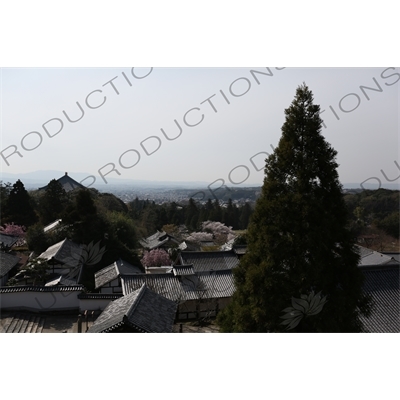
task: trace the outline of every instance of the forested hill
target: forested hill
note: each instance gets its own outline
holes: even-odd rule
[[[399,221],[400,217],[399,213],[400,195],[400,191],[396,190],[378,189],[380,190],[367,190],[354,194],[346,194],[344,198],[348,208],[351,220],[351,226],[355,233],[359,235],[377,235],[384,236],[385,234],[397,239],[399,239]]]
[[[261,187],[235,188],[217,187],[211,192],[207,189],[197,192],[186,189],[176,189],[173,193],[159,192],[165,199],[158,201],[153,191],[128,199],[121,193],[113,192],[113,194],[100,193],[94,189],[90,190],[91,196],[96,206],[96,213],[105,217],[109,220],[118,215],[131,224],[131,228],[136,230],[139,237],[149,235],[166,224],[184,224],[194,231],[202,221],[211,220],[222,222],[236,229],[246,229],[254,204],[260,193]],[[37,223],[43,226],[59,218],[74,224],[78,223],[79,219],[75,211],[77,193],[65,193],[54,181],[52,187],[45,191],[26,192],[22,182],[18,181],[14,185],[1,183],[1,224],[14,222],[27,228]],[[399,209],[400,191],[396,190],[381,189],[377,190],[345,190],[343,195],[349,211],[351,229],[355,235],[388,235],[393,238],[399,239]],[[135,188],[130,188],[131,194],[135,193]],[[194,200],[188,201],[191,194]],[[219,201],[212,197],[213,193]]]

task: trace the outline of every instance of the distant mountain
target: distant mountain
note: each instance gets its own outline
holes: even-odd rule
[[[106,178],[109,184],[106,184],[98,177],[93,187],[98,188],[106,188],[112,185],[144,187],[159,188],[195,188],[206,187],[210,183],[205,182],[175,181],[151,181],[143,180],[121,179],[108,177]],[[3,172],[0,173],[0,181],[14,183],[19,179],[24,183],[25,187],[32,189],[38,189],[38,188],[48,184],[53,179],[58,179],[65,175],[68,171],[46,170],[37,171],[26,173],[14,174]],[[69,172],[68,175],[79,182],[92,175],[88,173],[74,172]],[[85,183],[89,184],[90,180],[88,179]]]
[[[389,183],[381,182],[381,186],[379,186],[379,184],[376,180],[376,183],[368,183],[366,182],[362,184],[362,186],[358,183],[347,183],[343,184],[343,188],[346,189],[361,189],[376,190],[380,188],[382,188],[392,190],[400,190],[400,181],[396,183]]]
[[[191,181],[158,181],[142,180],[124,179],[108,177],[106,179],[110,183],[106,184],[97,176],[97,180],[93,186],[95,188],[104,190],[113,186],[144,188],[191,188],[196,189],[207,188],[211,182]],[[41,170],[32,172],[17,174],[13,174],[5,172],[0,172],[0,181],[14,183],[19,179],[24,183],[25,187],[33,190],[46,185],[53,179],[58,179],[65,175],[66,171],[50,170]],[[72,178],[79,182],[92,175],[88,173],[74,172],[67,171]],[[385,183],[382,178],[381,187],[390,190],[400,190],[400,182],[390,183]],[[379,184],[372,181],[372,183],[365,182],[362,186],[366,189],[375,190],[379,188]],[[346,183],[342,186],[346,189],[362,189],[359,183]],[[253,187],[262,186],[254,184],[232,185],[227,184],[227,186],[238,188],[239,187]],[[83,183],[90,184],[90,179]]]

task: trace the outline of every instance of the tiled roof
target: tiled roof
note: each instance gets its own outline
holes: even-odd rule
[[[79,188],[84,188],[84,186],[75,180],[70,177],[66,172],[65,175],[58,179],[57,180],[61,185],[66,192]],[[39,188],[39,190],[46,190],[47,186],[46,184],[46,186]]]
[[[119,299],[117,299],[108,304],[107,306],[96,320],[88,332],[93,333],[110,332],[118,327],[123,325],[123,321],[124,317],[128,312],[137,295],[136,291],[129,296],[125,296]]]
[[[76,291],[83,290],[83,286],[79,285],[74,285],[76,286],[47,286],[49,287],[43,286],[18,286],[0,287],[0,293],[4,293],[27,292],[61,292]]]
[[[234,293],[235,290],[234,279],[232,271],[220,271],[216,272],[212,272],[208,274],[203,274],[199,275],[199,279],[203,284],[206,290],[205,297],[208,298],[224,298],[231,297]]]
[[[246,253],[247,249],[247,245],[235,245],[233,248],[234,252],[239,255],[244,255]]]
[[[140,268],[120,259],[119,260],[110,265],[95,273],[95,288],[97,289],[101,287],[115,279],[121,274],[142,273]]]
[[[126,317],[130,324],[145,332],[162,333],[170,333],[172,330],[177,308],[177,304],[152,291],[144,285],[139,291],[138,295],[134,304],[133,304]]]
[[[125,296],[110,303],[98,318],[89,330],[89,333],[104,332],[110,332],[123,325],[129,326],[140,332],[159,333],[169,333],[172,331],[177,305],[173,302],[161,296],[149,289],[146,285],[142,285],[140,288]]]
[[[82,293],[77,296],[80,299],[88,299],[92,300],[107,299],[114,300],[123,297],[123,294],[111,294],[93,293]]]
[[[371,295],[374,304],[372,313],[369,318],[362,318],[365,331],[375,333],[400,333],[400,292],[399,288],[400,274],[400,270],[398,266],[384,266],[386,267],[366,268],[360,268],[365,275],[364,291]]]
[[[65,191],[68,192],[78,188],[84,188],[84,186],[66,174],[65,175],[58,179],[58,181],[62,186]]]
[[[361,258],[365,257],[371,254],[372,254],[373,250],[366,248],[362,246],[356,245],[356,249],[358,250],[358,254],[359,253]]]
[[[45,233],[50,231],[57,227],[62,221],[61,219],[57,219],[57,220],[44,227],[43,231],[45,232]]]
[[[399,262],[400,262],[400,253],[398,252],[383,252],[383,254],[384,254],[391,257],[395,260]]]
[[[150,289],[163,296],[173,301],[179,301],[182,297],[182,289],[179,280],[172,274],[137,274],[133,275],[121,275],[122,286],[123,292],[126,295],[142,287],[143,284],[146,284]]]
[[[221,246],[221,250],[223,251],[227,251],[232,250],[233,247],[236,240],[236,236],[235,238],[233,238],[227,242],[223,245]]]
[[[178,247],[179,250],[186,250],[188,247],[185,241],[183,241]]]
[[[19,238],[20,237],[9,235],[7,235],[3,233],[0,233],[0,245],[3,247],[10,248],[18,242]]]
[[[61,264],[65,264],[71,267],[77,267],[80,263],[82,252],[82,247],[79,245],[67,239],[62,241],[51,246],[44,252],[38,257],[43,258],[49,261],[53,259]]]
[[[95,273],[95,288],[97,289],[103,286],[109,282],[117,278],[118,276],[118,272],[116,268],[114,263],[106,267]]]
[[[126,274],[137,273],[141,273],[143,272],[141,268],[139,266],[135,266],[121,259],[119,259],[119,260],[115,262],[117,268],[119,272],[119,274]]]
[[[77,281],[61,275],[57,274],[56,276],[50,277],[49,278],[48,282],[44,285],[47,287],[60,285],[67,286],[73,286],[77,285]]]
[[[184,252],[184,251],[180,253],[181,264],[192,264],[193,268],[196,273],[210,271],[216,271],[233,269],[238,265],[239,261],[237,255],[232,251],[203,252]]]
[[[140,242],[141,246],[149,250],[152,250],[161,246],[171,240],[177,244],[179,244],[179,242],[172,236],[163,231],[157,231],[156,233],[144,239],[140,240]]]
[[[392,257],[376,251],[357,245],[356,246],[361,257],[360,261],[359,266],[375,265],[394,264],[399,264],[399,262]]]
[[[182,277],[181,282],[182,287],[185,292],[184,300],[204,299],[225,298],[232,296],[235,290],[234,279],[232,272],[228,270],[223,271],[213,272],[198,275],[186,276]]]
[[[121,276],[123,289],[125,295],[141,287],[144,283],[155,292],[173,301],[182,302],[189,300],[219,298],[231,297],[235,290],[233,273],[229,270],[223,271],[209,272],[196,275],[188,275],[180,277],[169,274],[154,274],[132,275]]]
[[[20,258],[16,256],[7,253],[1,252],[0,253],[0,277],[4,276],[13,268],[20,262]]]
[[[183,276],[180,281],[182,289],[184,293],[181,300],[195,300],[201,298],[206,295],[207,288],[205,286],[203,282],[198,275],[191,275],[189,276]]]
[[[171,266],[161,266],[159,267],[145,267],[145,269],[146,273],[151,274],[169,274],[173,272],[173,267]]]
[[[181,265],[173,266],[173,272],[175,276],[191,275],[195,274],[193,267],[193,265],[189,264],[191,265]]]

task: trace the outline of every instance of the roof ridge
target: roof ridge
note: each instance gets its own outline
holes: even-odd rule
[[[143,283],[143,284],[139,290],[139,292],[132,304],[125,315],[129,320],[129,318],[133,313],[137,307],[141,300],[147,288],[146,283]]]
[[[58,243],[61,243],[58,249],[54,255],[53,254],[52,258],[56,259],[56,258],[60,251],[62,247],[68,239],[69,238],[66,238],[62,241]]]
[[[112,269],[113,265],[114,264],[111,264],[107,266],[94,273],[95,278],[96,277],[99,277],[103,275],[107,272]]]
[[[76,285],[54,286],[34,286],[30,285],[16,286],[4,286],[0,287],[0,293],[24,292],[38,292],[61,291],[72,291],[83,290],[83,285],[78,284]]]
[[[192,266],[193,268],[193,263],[191,263],[187,264],[175,265],[171,266],[174,268],[179,268]]]
[[[114,261],[113,265],[114,265],[116,273],[117,273],[117,277],[118,275],[119,277],[120,273],[118,266],[118,260],[116,261]]]

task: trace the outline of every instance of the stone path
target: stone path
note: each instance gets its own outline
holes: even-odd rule
[[[25,312],[9,312],[0,314],[0,333],[78,333],[78,316],[74,314],[64,315],[48,315]],[[84,319],[82,319],[82,332],[86,332],[86,323]],[[91,327],[91,321],[88,326]]]
[[[185,322],[181,324],[180,323],[176,323],[173,328],[173,333],[218,333],[219,329],[217,325],[213,324],[209,324],[205,326],[200,326],[193,323],[187,323]]]
[[[12,314],[8,316],[2,316],[0,323],[0,333],[42,333],[45,321],[45,317],[44,316],[29,314],[22,314],[18,313],[16,314]]]

